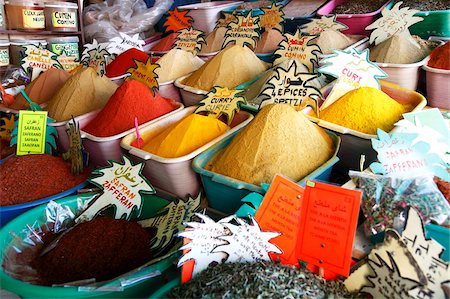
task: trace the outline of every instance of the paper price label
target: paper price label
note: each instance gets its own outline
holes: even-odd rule
[[[125,80],[136,80],[144,84],[155,94],[155,89],[160,88],[157,79],[157,75],[154,70],[159,67],[157,64],[152,64],[150,56],[145,63],[135,60],[137,67],[135,68],[131,68],[126,72],[131,75]]]
[[[81,60],[81,64],[85,65],[86,67],[90,67],[94,68],[99,75],[102,76],[106,73],[106,66],[109,62],[111,54],[107,49],[108,44],[104,43],[98,43],[94,38],[92,44],[85,44],[84,46],[85,48],[82,54]]]
[[[46,126],[47,124],[47,111],[28,111],[20,110],[19,115],[17,140],[17,155],[36,154],[40,154],[44,153],[45,149]]]
[[[263,14],[259,16],[259,23],[260,27],[265,29],[267,31],[271,29],[275,29],[281,32],[283,32],[284,13],[282,9],[283,9],[283,5],[274,3],[268,8],[262,8]]]
[[[248,12],[247,15],[237,15],[236,17],[237,21],[228,24],[223,45],[222,48],[225,48],[229,44],[235,44],[244,46],[247,45],[253,49],[257,48],[256,47],[256,42],[260,35],[259,32],[259,21],[258,17],[252,17],[250,12]]]
[[[193,53],[195,56],[201,49],[203,44],[205,44],[205,39],[203,38],[204,34],[202,31],[193,29],[192,26],[188,28],[179,30],[174,44],[174,48],[183,50],[189,52]]]
[[[119,31],[120,36],[111,39],[107,48],[110,53],[118,55],[132,48],[135,48],[140,50],[143,51],[143,45],[146,43],[139,37],[139,33],[136,34],[132,36],[130,36],[124,33],[120,32]]]
[[[175,32],[180,30],[183,29],[191,27],[193,22],[193,18],[192,17],[187,15],[189,12],[189,10],[178,10],[176,7],[173,11],[169,11],[169,15],[166,20],[163,26],[166,28],[166,31],[171,31]]]
[[[219,27],[226,27],[232,22],[236,22],[237,20],[234,10],[232,13],[222,12],[223,16],[222,18],[221,18],[217,21],[215,29],[216,29]]]
[[[55,28],[64,28],[77,29],[77,15],[75,12],[59,11],[55,11],[51,13],[52,25]]]
[[[45,27],[45,18],[44,11],[41,9],[22,9],[22,13],[23,27],[27,29],[44,29]]]
[[[27,73],[31,67],[31,80],[37,78],[40,73],[47,70],[51,68],[64,68],[60,64],[57,59],[57,55],[49,50],[45,49],[40,46],[30,45],[24,46],[25,50],[25,55],[22,59],[22,67]]]
[[[300,27],[301,31],[313,35],[320,35],[320,33],[328,29],[330,29],[340,31],[348,29],[348,26],[340,22],[336,21],[336,15],[331,15],[333,16],[323,16],[319,19],[313,19],[308,23]]]

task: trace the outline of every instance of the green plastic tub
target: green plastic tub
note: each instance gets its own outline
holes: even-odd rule
[[[443,10],[441,11],[422,11],[415,14],[415,16],[423,17],[423,21],[417,23],[412,25],[409,29],[412,35],[417,35],[424,39],[427,39],[431,36],[435,36],[450,37],[450,10]]]

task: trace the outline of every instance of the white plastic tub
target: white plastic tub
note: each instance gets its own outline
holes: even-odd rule
[[[122,139],[121,146],[129,155],[132,160],[136,162],[146,162],[142,173],[154,186],[182,197],[189,195],[195,196],[199,193],[201,186],[201,182],[198,176],[191,167],[192,162],[195,157],[215,144],[248,124],[254,118],[250,113],[243,111],[239,111],[234,117],[230,130],[187,155],[175,158],[164,158],[150,153],[138,148],[132,147],[131,144],[136,138],[135,132],[132,132]],[[188,107],[180,111],[155,123],[146,125],[141,129],[140,134],[145,140],[157,135],[170,125],[181,120],[194,112],[197,107]]]
[[[85,150],[89,153],[89,160],[91,165],[96,166],[105,166],[108,164],[107,160],[121,161],[121,157],[122,153],[120,145],[121,139],[125,136],[135,131],[134,127],[128,130],[116,135],[108,137],[97,137],[88,133],[83,131],[84,125],[80,125],[82,142]],[[181,111],[184,107],[180,102],[178,108],[158,118],[152,120],[139,126],[139,129],[144,128],[143,127],[157,122],[169,116],[174,114],[179,111]]]
[[[439,69],[430,67],[426,65],[421,67],[426,71],[426,83],[427,99],[430,106],[433,107],[450,110],[450,70]]]
[[[178,87],[181,95],[182,101],[185,106],[190,106],[194,105],[204,98],[205,96],[208,92],[203,90],[202,90],[189,86],[182,84],[183,80],[190,76],[191,74],[184,76],[177,79],[176,79],[174,83],[176,87]]]

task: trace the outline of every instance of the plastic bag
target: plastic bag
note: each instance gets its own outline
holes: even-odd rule
[[[391,177],[362,172],[350,171],[349,174],[355,183],[357,187],[363,191],[362,204],[361,204],[366,220],[364,224],[365,232],[368,236],[382,232],[389,228],[398,229],[404,227],[405,215],[404,213],[409,206],[416,208],[425,223],[433,221],[439,224],[450,225],[450,206],[442,194],[437,187],[431,176],[419,176],[408,178]]]
[[[85,26],[84,28],[86,39],[90,41],[95,38],[98,42],[105,42],[114,37],[119,36],[119,32],[125,33],[129,35],[149,31],[156,24],[164,13],[171,7],[173,0],[156,0],[153,7],[148,8],[143,0],[109,0],[102,3],[87,6],[84,13],[84,20]]]

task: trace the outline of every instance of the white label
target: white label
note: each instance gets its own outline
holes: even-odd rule
[[[41,9],[23,9],[22,11],[23,23],[23,28],[28,29],[44,29],[45,27],[45,20],[44,11]]]
[[[58,11],[54,11],[51,16],[52,20],[52,26],[55,28],[66,28],[77,29],[77,22],[76,13],[74,12]]]

